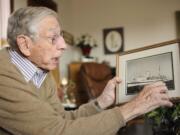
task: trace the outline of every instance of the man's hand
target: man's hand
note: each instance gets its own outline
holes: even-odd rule
[[[114,103],[115,99],[115,88],[116,84],[120,83],[122,81],[117,77],[115,77],[109,81],[106,86],[104,90],[101,95],[97,98],[97,101],[99,105],[102,109],[104,109],[108,107]]]
[[[144,87],[144,89],[140,92],[138,96],[133,99],[133,100],[126,104],[121,107],[120,106],[120,110],[122,114],[123,115],[126,122],[140,115],[144,114],[157,108],[161,106],[166,106],[170,107],[173,105],[170,101],[167,93],[168,91],[167,87],[166,87],[165,83],[161,82],[157,82],[152,84],[151,84]]]

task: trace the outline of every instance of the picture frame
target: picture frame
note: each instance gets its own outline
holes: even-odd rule
[[[180,97],[180,44],[180,40],[172,40],[170,41],[164,42],[140,48],[127,51],[119,55],[117,55],[116,60],[116,72],[117,76],[123,80],[121,84],[117,85],[116,90],[116,104],[119,104],[127,102],[133,98],[142,90],[145,85],[156,82],[157,81],[164,81],[168,89],[168,93],[171,98],[175,98]]]
[[[58,7],[56,2],[52,0],[27,0],[27,6],[41,6],[49,8],[55,11],[56,13],[58,8]]]
[[[120,53],[124,51],[124,38],[123,31],[124,33],[123,27],[118,27],[114,28],[107,28],[103,30],[103,34],[104,48],[104,53],[107,54],[115,54]]]
[[[68,45],[74,45],[74,36],[70,33],[64,30],[63,31],[63,37],[65,41]]]

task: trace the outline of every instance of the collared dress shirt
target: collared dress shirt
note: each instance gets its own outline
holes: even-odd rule
[[[15,65],[20,71],[23,75],[25,79],[27,82],[32,81],[37,88],[40,88],[41,86],[41,85],[46,77],[47,73],[48,72],[36,67],[33,63],[23,56],[22,56],[18,53],[15,51],[11,49],[9,49],[9,51],[12,63],[15,64]]]

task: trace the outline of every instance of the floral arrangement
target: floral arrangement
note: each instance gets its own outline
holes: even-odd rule
[[[179,101],[177,102],[175,102],[173,107],[170,108],[164,107],[159,108],[147,114],[147,118],[150,119],[153,125],[153,130],[156,134],[161,135],[161,134],[165,135],[167,134],[180,135],[180,105]]]
[[[97,47],[97,45],[95,39],[93,39],[91,35],[87,34],[83,34],[80,38],[78,38],[76,42],[76,46],[80,48],[82,52],[82,53],[85,57],[89,57],[90,53],[92,48]]]

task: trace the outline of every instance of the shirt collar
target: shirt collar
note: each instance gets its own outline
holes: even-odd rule
[[[30,61],[26,58],[19,54],[15,51],[11,49],[9,49],[9,52],[11,57],[12,63],[14,63],[16,65],[23,75],[26,81],[29,82],[33,77],[34,76],[36,75],[34,74],[47,74],[47,71],[41,70],[43,69],[38,68]]]

